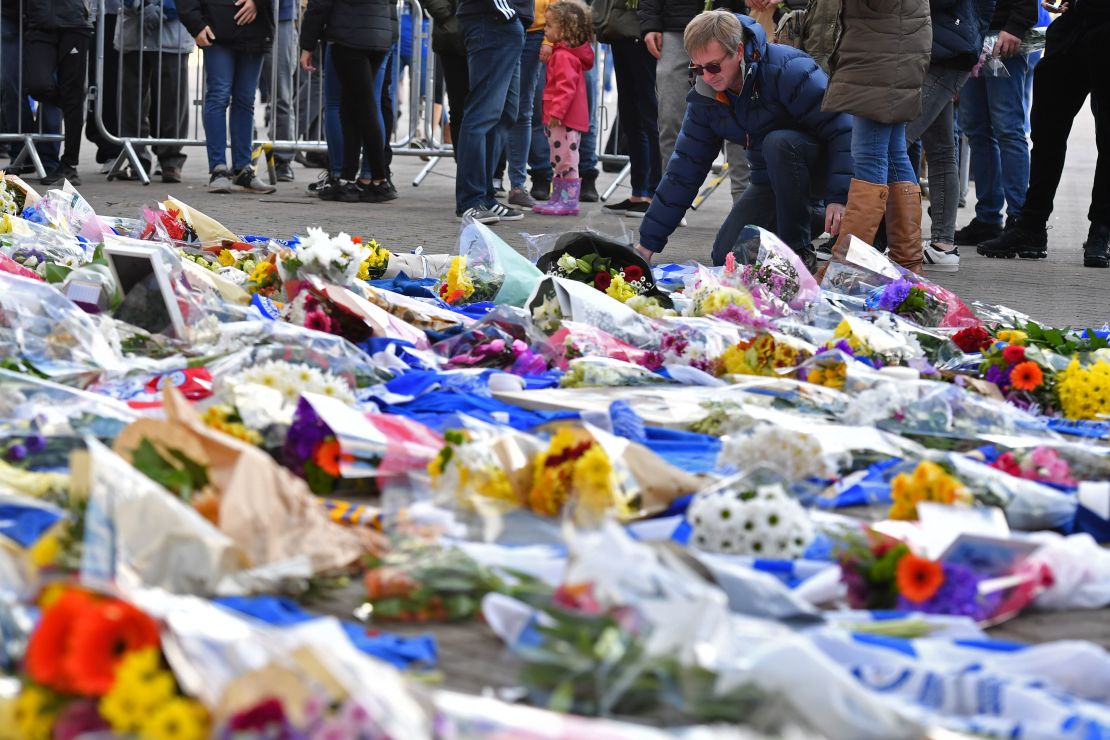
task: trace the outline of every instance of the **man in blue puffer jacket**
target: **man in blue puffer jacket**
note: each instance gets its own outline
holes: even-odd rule
[[[724,11],[710,11],[696,16],[687,27],[683,39],[697,80],[687,99],[687,110],[675,149],[642,226],[637,250],[646,260],[662,250],[698,191],[725,140],[743,144],[751,161],[751,185],[734,206],[717,235],[712,251],[713,264],[722,265],[746,225],[755,224],[776,232],[813,270],[816,261],[810,242],[810,203],[813,196],[826,200],[826,231],[837,234],[853,171],[851,155],[851,123],[848,115],[820,111],[828,77],[809,56],[793,48],[768,43],[763,29],[751,18]]]

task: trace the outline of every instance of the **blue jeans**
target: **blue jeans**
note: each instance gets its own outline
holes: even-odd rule
[[[580,162],[579,169],[583,176],[590,175],[596,177],[598,173],[597,163],[597,71],[596,65],[584,74],[587,93],[587,103],[589,114],[589,130],[582,135],[580,146]],[[593,45],[596,60],[598,51],[596,41]]]
[[[1026,136],[1024,98],[1027,78],[1030,73],[1029,59],[1022,54],[1002,60],[1011,77],[981,77],[969,79],[961,91],[959,110],[960,127],[969,140],[971,155],[971,173],[976,189],[976,219],[986,224],[1001,224],[1004,206],[1010,218],[1019,215],[1024,202],[1026,189],[1029,180],[1030,152]]]
[[[895,182],[918,182],[907,154],[906,123],[888,124],[880,123],[855,115],[853,121],[851,148],[854,166],[854,177],[859,180],[882,185]]]
[[[733,207],[717,234],[712,249],[713,265],[723,265],[728,254],[736,247],[745,225],[756,225],[775,232],[785,243],[798,252],[808,248],[811,238],[811,194],[814,182],[821,179],[820,171],[823,167],[819,144],[813,136],[803,132],[791,130],[779,130],[766,135],[761,146],[769,183],[751,183]]]
[[[649,197],[653,195],[662,175],[662,167],[657,124],[658,106],[655,90],[656,84],[656,61],[640,39],[623,39],[611,44],[617,85],[619,124],[625,132],[631,169],[630,183],[633,197]]]
[[[340,113],[341,87],[335,71],[330,44],[325,48],[324,77],[324,90],[325,102],[324,119],[325,135],[328,153],[329,172],[334,178],[339,178],[343,165],[343,136]],[[364,147],[360,175],[363,179],[370,179],[369,157]],[[375,89],[379,99],[387,65],[382,64],[375,81]]]
[[[232,172],[237,172],[250,165],[253,136],[254,98],[258,88],[264,55],[259,52],[243,52],[215,44],[205,49],[205,80],[206,90],[203,109],[203,121],[206,135],[209,172],[214,171],[219,166],[225,166],[229,129],[231,148]]]
[[[539,52],[545,33],[541,30],[526,33],[520,61],[520,102],[517,116],[508,138],[508,171],[511,187],[515,189],[524,187],[533,131],[533,115],[539,71],[542,66],[539,61]],[[542,119],[542,95],[541,98],[541,114]]]
[[[507,23],[492,16],[463,16],[459,18],[464,37],[468,63],[470,92],[467,99],[457,146],[456,210],[459,215],[471,207],[488,207],[494,205],[493,177],[496,165],[517,116],[520,87],[520,61],[525,35],[524,29],[519,20]]]

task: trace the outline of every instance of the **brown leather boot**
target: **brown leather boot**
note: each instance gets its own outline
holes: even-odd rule
[[[922,274],[923,252],[921,237],[921,222],[922,214],[920,186],[915,182],[898,182],[889,184],[889,193],[886,224],[890,259],[906,269],[917,274]]]
[[[847,252],[849,236],[854,236],[872,245],[879,225],[887,211],[888,186],[876,184],[852,178],[847,202],[836,242],[832,248],[833,260],[843,260]],[[827,268],[827,263],[820,268],[815,276],[818,281],[822,279]]]

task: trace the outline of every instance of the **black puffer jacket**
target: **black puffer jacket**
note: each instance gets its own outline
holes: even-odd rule
[[[257,16],[249,25],[237,26],[235,16],[239,9],[235,4],[235,0],[177,0],[177,6],[181,22],[195,38],[208,25],[215,37],[215,44],[241,51],[265,52],[270,49],[275,27],[273,12],[273,3],[268,0],[255,0]]]
[[[989,29],[995,31],[1003,30],[1021,39],[1036,23],[1039,16],[1039,0],[997,0],[992,19],[989,25]]]
[[[931,63],[951,68],[970,70],[977,63],[985,35],[994,10],[995,0],[930,0],[933,37]]]
[[[393,23],[389,0],[309,0],[301,25],[300,45],[302,49],[313,50],[322,39],[345,47],[373,51],[389,51],[393,38]]]
[[[92,30],[94,26],[95,14],[91,0],[24,0],[25,28],[29,31],[82,30]],[[9,0],[5,5],[17,6],[17,0]]]
[[[434,22],[432,37],[432,50],[437,54],[444,54],[465,56],[466,52],[464,40],[456,13],[457,7],[457,0],[424,0],[423,6],[431,16]]]
[[[638,14],[642,36],[652,32],[682,32],[693,18],[706,9],[704,0],[640,0]],[[744,0],[713,0],[712,9],[719,10],[728,10],[740,14],[746,13]]]

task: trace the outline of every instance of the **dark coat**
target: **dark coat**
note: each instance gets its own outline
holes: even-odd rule
[[[881,123],[900,123],[915,119],[920,114],[922,89],[931,54],[932,40],[929,0],[844,0],[842,15],[843,30],[830,62],[830,80],[823,106],[823,110],[845,112]]]
[[[466,54],[464,39],[456,13],[457,7],[457,0],[424,0],[423,6],[431,16],[434,22],[431,42],[433,51],[437,54],[445,54],[462,56]]]
[[[642,36],[652,32],[682,32],[693,18],[706,9],[704,0],[640,0],[637,12]],[[743,0],[713,0],[711,9],[724,9],[739,13],[744,12],[745,6]]]
[[[300,45],[303,50],[314,50],[323,39],[350,48],[372,51],[389,51],[393,36],[393,25],[389,0],[309,0],[301,25]]]
[[[997,0],[993,16],[989,25],[989,29],[995,31],[1005,31],[1019,38],[1036,25],[1039,15],[1039,0]]]
[[[207,25],[216,37],[215,44],[241,51],[264,52],[270,50],[275,28],[272,2],[261,0],[255,2],[257,13],[255,20],[244,26],[237,26],[235,16],[239,9],[235,4],[235,0],[176,0],[180,19],[194,39]]]
[[[495,17],[506,23],[519,20],[526,29],[534,22],[534,0],[458,0],[457,16],[474,16],[481,15]]]
[[[978,60],[994,9],[994,0],[930,0],[933,37],[931,63],[966,70],[973,68]]]
[[[25,20],[26,31],[92,30],[95,22],[95,10],[90,0],[25,0],[24,10]],[[18,7],[18,2],[14,0],[10,2],[4,2],[5,6]]]
[[[824,195],[827,202],[845,204],[853,168],[851,156],[851,121],[847,115],[821,112],[821,104],[828,77],[808,55],[790,47],[768,43],[762,27],[748,16],[739,16],[745,32],[745,82],[738,96],[719,95],[699,79],[687,97],[687,109],[675,149],[640,229],[640,243],[654,251],[660,251],[698,192],[725,140],[745,145],[750,163],[752,184],[770,183],[762,150],[763,138],[777,130],[799,130],[814,136],[820,146],[824,161]]]

